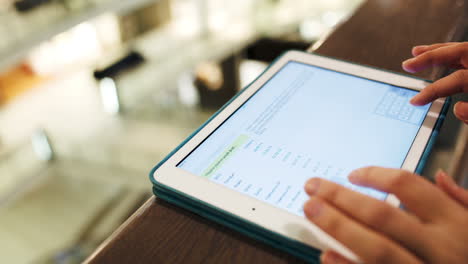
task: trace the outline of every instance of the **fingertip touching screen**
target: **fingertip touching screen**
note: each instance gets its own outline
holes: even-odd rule
[[[311,177],[321,177],[378,199],[384,200],[388,194],[373,189],[356,186],[348,181],[347,176],[352,170],[366,166],[401,167],[428,111],[430,106],[415,107],[409,104],[409,99],[418,92],[415,91],[298,62],[290,61],[267,82],[195,149],[177,165],[177,167],[298,215],[303,215],[302,207],[308,197],[304,191],[304,184]]]

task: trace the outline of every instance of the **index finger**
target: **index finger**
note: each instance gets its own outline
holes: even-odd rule
[[[421,45],[413,47],[412,51],[412,55],[414,56],[418,56],[426,52],[437,49],[443,47],[455,45],[460,43],[458,42],[447,42],[445,43],[440,43],[429,45]]]
[[[439,98],[453,95],[459,93],[468,93],[468,70],[459,70],[454,73],[435,82],[429,85],[425,88],[418,94],[411,99],[411,104],[419,106],[427,104]]]
[[[392,169],[376,167],[367,167],[355,171],[349,176],[349,180],[353,183],[362,186],[374,188],[389,193],[394,193],[408,209],[424,221],[431,221],[445,215],[450,215],[458,210],[457,204],[447,197],[448,196],[427,180],[408,171],[397,169]]]
[[[382,201],[372,198],[364,194],[353,191],[339,184],[318,178],[312,178],[307,182],[305,187],[307,194],[321,198],[348,216],[393,240],[405,245],[409,249],[419,255],[427,255],[430,250],[421,246],[421,242],[427,239],[420,221],[415,217],[402,210]]]
[[[413,73],[420,71],[432,66],[445,65],[456,68],[459,68],[462,62],[464,56],[467,56],[468,48],[468,43],[460,43],[457,44],[439,47],[439,48],[425,52],[418,56],[414,58],[407,60],[403,62],[402,67],[407,71]]]

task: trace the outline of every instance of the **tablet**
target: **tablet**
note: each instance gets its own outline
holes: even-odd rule
[[[351,259],[357,260],[355,255],[304,218],[303,205],[308,198],[304,190],[304,183],[311,177],[321,177],[396,206],[400,203],[395,196],[372,189],[357,186],[350,183],[346,177],[352,170],[366,166],[380,166],[415,171],[420,164],[446,100],[441,98],[429,105],[416,107],[409,104],[409,100],[427,85],[427,81],[303,52],[291,51],[283,55],[252,83],[227,104],[154,170],[151,176],[154,184],[163,189],[181,194],[188,200],[204,204],[229,216],[233,216],[287,238],[321,250],[332,248]]]

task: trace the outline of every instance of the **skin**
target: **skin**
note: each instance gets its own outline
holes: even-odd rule
[[[428,86],[412,99],[411,103],[415,105],[424,105],[429,103],[440,97],[444,97],[460,93],[468,93],[468,41],[461,43],[446,43],[414,47],[412,51],[414,58],[404,61],[402,67],[407,71],[413,73],[435,66],[446,66],[458,70],[446,77],[442,78]],[[458,102],[454,107],[454,112],[458,119],[468,125],[468,102]]]
[[[440,170],[436,175],[434,184],[420,176],[404,170],[375,167],[369,167],[355,170],[348,177],[352,183],[360,186],[369,187],[396,195],[409,211],[404,211],[388,204],[351,190],[332,182],[318,178],[312,178],[306,184],[305,189],[310,199],[304,206],[304,211],[307,218],[357,254],[363,262],[368,264],[375,263],[383,264],[390,263],[468,263],[468,230],[465,226],[468,222],[468,191],[456,185],[452,178]],[[409,72],[415,72],[437,65],[445,65],[459,70],[429,85],[410,101],[415,105],[423,105],[442,97],[468,92],[468,43],[444,43],[414,47],[412,51],[414,58],[403,62],[403,68]],[[320,258],[323,264],[351,264],[352,262],[332,251],[325,251]],[[462,121],[468,124],[468,102],[458,102],[454,108],[455,115]]]
[[[407,212],[391,206],[383,202],[350,190],[332,182],[317,178],[309,180],[306,185],[306,192],[312,197],[303,208],[307,218],[346,246],[358,255],[364,263],[468,263],[468,231],[465,227],[468,222],[468,191],[458,187],[448,175],[440,171],[436,176],[436,186],[420,176],[402,170],[381,168],[377,167],[368,167],[353,172],[349,177],[351,182],[357,185],[369,187],[395,194],[411,212]],[[321,256],[322,263],[353,263],[332,251],[327,251]]]

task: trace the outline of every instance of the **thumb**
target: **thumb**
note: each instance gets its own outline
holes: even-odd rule
[[[468,102],[459,102],[455,104],[454,108],[454,112],[455,116],[466,124],[468,124]]]

